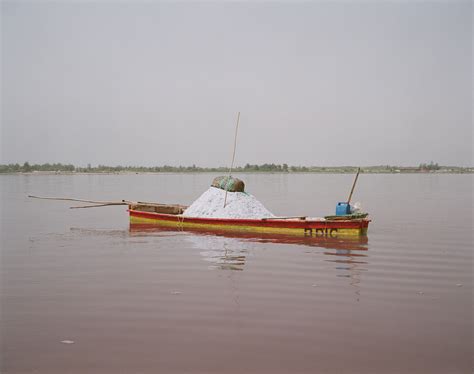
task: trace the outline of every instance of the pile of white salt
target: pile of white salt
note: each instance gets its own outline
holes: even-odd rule
[[[271,212],[270,212],[253,196],[245,192],[227,192],[226,206],[224,208],[225,191],[216,187],[211,187],[205,192],[184,211],[183,216],[194,217],[223,218],[243,218],[254,219],[275,217]]]

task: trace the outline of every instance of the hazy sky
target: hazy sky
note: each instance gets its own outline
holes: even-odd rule
[[[1,105],[1,164],[14,162],[131,165],[185,165],[216,166],[230,163],[237,111],[241,112],[236,164],[269,162],[308,165],[369,165],[382,164],[407,165],[433,161],[441,164],[472,165],[473,132],[472,113],[472,5],[471,1],[427,2],[272,2],[204,3],[83,1],[71,2],[3,1],[1,7]]]

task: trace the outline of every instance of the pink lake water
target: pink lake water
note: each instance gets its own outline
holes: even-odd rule
[[[69,203],[27,199],[27,194],[113,200],[120,199],[189,204],[208,188],[215,174],[134,174],[126,175],[0,175],[1,198],[0,307],[0,373],[9,373],[346,373],[471,373],[473,369],[473,175],[361,175],[352,201],[360,201],[372,218],[367,240],[351,242],[299,241],[291,242],[168,231],[130,231],[126,207],[69,210]],[[337,202],[347,199],[353,175],[307,174],[239,174],[247,189],[276,215],[332,215]]]

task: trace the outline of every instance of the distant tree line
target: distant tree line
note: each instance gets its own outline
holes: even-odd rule
[[[50,163],[42,164],[34,164],[30,165],[29,162],[25,162],[23,165],[17,164],[19,163],[4,165],[0,165],[0,173],[24,172],[43,171],[53,171],[68,172],[72,172],[76,170],[75,166],[71,164],[63,164],[59,163],[49,164]]]
[[[0,165],[0,173],[10,173],[21,172],[25,173],[34,172],[58,172],[99,173],[140,172],[217,172],[225,174],[228,173],[228,167],[200,167],[195,165],[189,166],[172,166],[168,165],[148,167],[140,166],[110,166],[104,165],[92,166],[89,164],[85,167],[77,167],[71,164],[60,164],[62,163],[31,164],[27,161],[23,165],[17,164]],[[290,172],[335,173],[355,173],[358,167],[350,166],[324,167],[318,166],[290,166],[286,163],[282,164],[267,163],[263,164],[248,164],[233,168],[233,172],[265,172],[286,173]],[[395,173],[426,172],[433,171],[456,172],[473,172],[473,168],[454,167],[440,166],[436,163],[430,162],[429,164],[423,163],[416,167],[404,167],[385,165],[363,167],[360,172],[367,173]]]
[[[252,165],[247,163],[243,168],[240,167],[236,169],[238,169],[244,171],[259,171],[280,172],[287,172],[289,171],[289,167],[286,163],[284,164],[267,164],[267,163],[260,165],[256,165],[258,164]],[[302,168],[300,167],[291,167],[294,168]]]
[[[438,163],[433,163],[433,161],[432,160],[429,164],[423,163],[419,165],[419,169],[421,170],[425,170],[429,171],[434,170],[438,170],[440,169],[440,165],[439,167]]]
[[[85,167],[75,167],[74,165],[57,163],[51,164],[30,164],[26,161],[23,165],[17,164],[0,165],[0,173],[47,171],[52,172],[79,172],[84,173],[91,172],[95,173],[100,172],[228,172],[228,167],[199,167],[193,164],[192,166],[172,166],[168,165],[148,167],[142,166],[114,166],[100,165],[93,167],[89,164]],[[243,167],[236,167],[232,170],[236,172],[243,171],[250,172],[254,171],[261,172],[288,172],[291,168],[286,164],[265,164],[259,165],[253,165],[247,164]],[[308,167],[292,166],[290,171],[308,171]]]

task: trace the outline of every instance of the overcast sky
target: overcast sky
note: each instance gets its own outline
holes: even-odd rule
[[[1,5],[1,79],[1,163],[52,163],[131,165],[185,165],[214,166],[230,164],[237,111],[241,112],[236,164],[255,163],[287,163],[291,165],[415,165],[432,160],[445,165],[472,165],[473,130],[472,115],[472,5],[471,1],[423,2],[348,2],[280,3],[256,2],[226,3],[121,2],[105,1],[49,2],[3,1]]]

